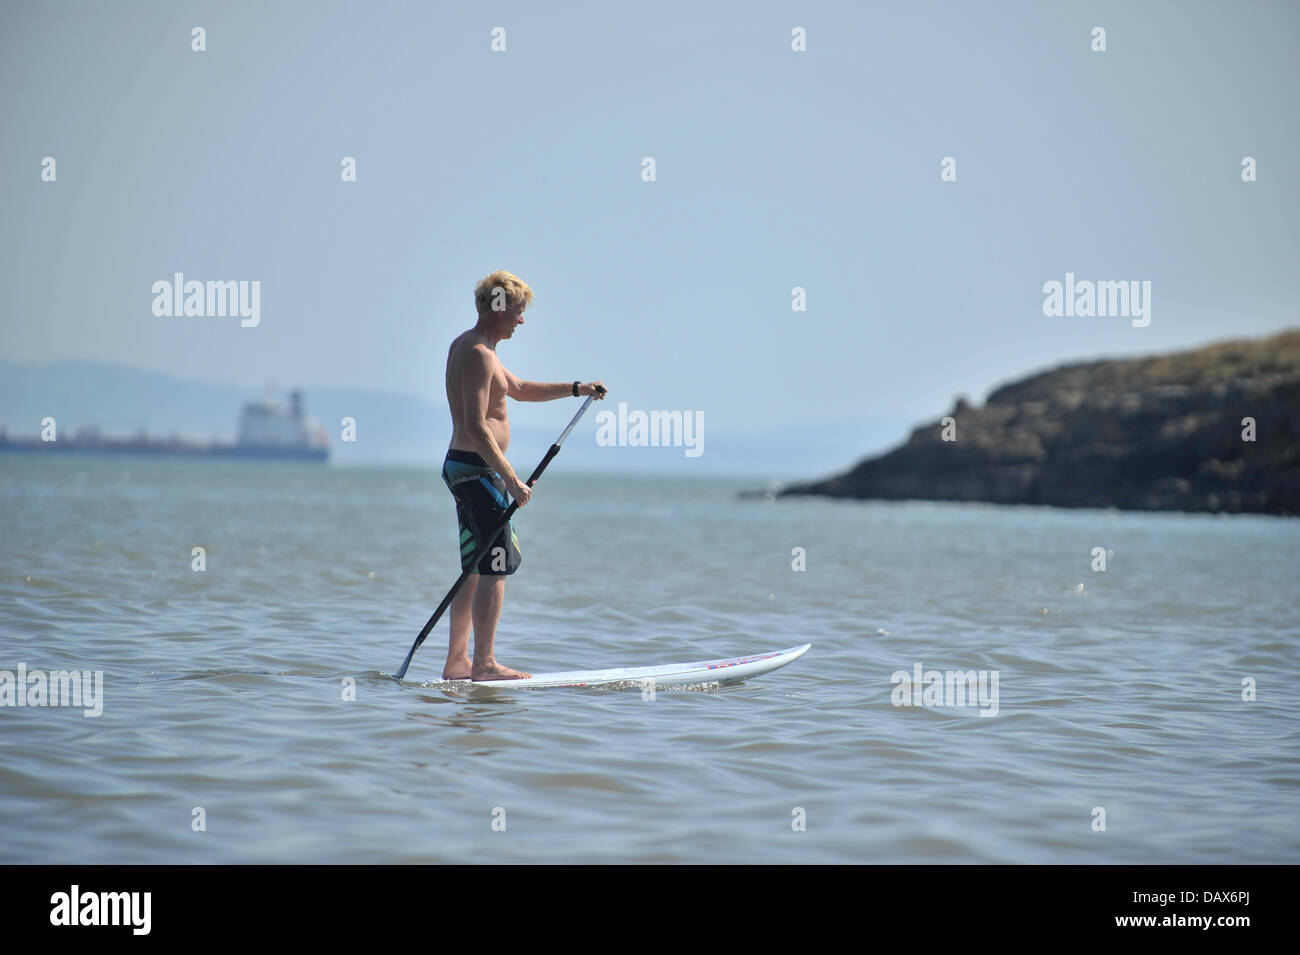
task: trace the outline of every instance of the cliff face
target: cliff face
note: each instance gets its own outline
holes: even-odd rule
[[[786,488],[780,493],[858,498],[943,500],[1130,509],[1300,514],[1300,329],[1258,341],[1233,341],[1160,357],[1101,361],[1066,366],[998,388],[981,409],[959,400],[949,415],[955,420],[955,440],[944,441],[942,418],[917,428],[903,447],[862,462],[841,476]],[[1243,418],[1255,419],[1255,441],[1243,441]]]

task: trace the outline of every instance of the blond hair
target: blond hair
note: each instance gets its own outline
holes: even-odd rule
[[[524,281],[508,271],[499,269],[493,272],[478,282],[475,288],[475,302],[477,312],[481,315],[492,311],[494,301],[499,301],[500,295],[504,295],[506,302],[505,308],[512,308],[522,303],[526,306],[532,303],[534,296],[532,290]]]

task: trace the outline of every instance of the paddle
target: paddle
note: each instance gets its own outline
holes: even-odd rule
[[[403,679],[414,655],[453,600],[470,575],[476,571],[472,565],[463,571],[443,600],[420,632],[403,663],[395,675],[395,679]],[[559,453],[561,445],[574,428],[593,400],[593,396],[588,396],[586,400],[557,440],[549,449],[526,483],[531,489],[553,458]],[[498,534],[506,528],[519,505],[517,501],[512,501],[501,521],[486,538],[487,542],[495,540]]]

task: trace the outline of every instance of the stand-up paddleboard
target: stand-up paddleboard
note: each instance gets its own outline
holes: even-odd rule
[[[569,671],[539,674],[524,679],[471,682],[467,680],[434,681],[433,686],[462,686],[508,688],[568,687],[595,687],[626,683],[648,684],[652,679],[656,687],[702,684],[731,684],[781,668],[795,661],[811,648],[811,643],[792,648],[747,656],[697,662],[583,671]]]

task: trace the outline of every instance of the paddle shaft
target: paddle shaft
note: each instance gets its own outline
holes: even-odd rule
[[[453,601],[455,597],[470,575],[477,572],[474,565],[463,571],[420,632],[407,656],[395,675],[396,679],[403,679],[415,653],[423,643],[429,633]],[[526,482],[530,488],[534,485],[551,461],[559,452],[563,443],[593,401],[593,397],[589,396],[557,440],[549,449]],[[519,506],[518,501],[512,501],[500,522],[485,539],[485,544],[494,540],[508,525]]]

